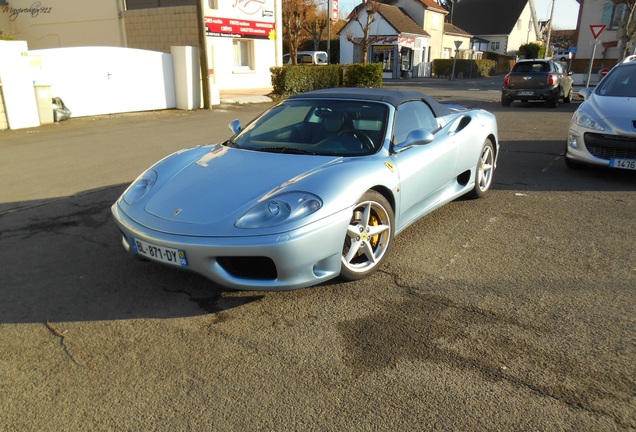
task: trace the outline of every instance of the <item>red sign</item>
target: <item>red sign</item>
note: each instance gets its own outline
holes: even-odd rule
[[[243,37],[250,38],[259,38],[264,39],[269,38],[270,34],[275,28],[275,24],[271,22],[252,21],[239,19],[212,17],[205,17],[205,23],[207,30],[207,35],[212,36],[228,37],[239,38]]]
[[[339,12],[338,7],[339,9],[338,1],[340,0],[331,0],[332,7],[332,11],[331,14],[332,18],[331,18],[334,23],[338,21],[339,19]]]
[[[590,25],[590,28],[592,32],[594,39],[596,40],[606,27],[606,25],[604,24],[596,24],[594,25]]]
[[[610,69],[609,68],[605,68],[600,71],[601,78],[602,77],[603,77],[607,75],[609,73]]]

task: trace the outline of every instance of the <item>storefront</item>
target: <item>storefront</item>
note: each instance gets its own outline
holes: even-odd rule
[[[406,78],[412,76],[420,76],[419,72],[421,63],[426,62],[426,54],[427,38],[405,37],[399,36],[375,37],[369,53],[369,61],[375,63],[382,63],[383,67],[383,78]]]

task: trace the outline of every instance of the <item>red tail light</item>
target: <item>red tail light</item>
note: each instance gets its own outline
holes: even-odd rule
[[[555,84],[556,80],[556,76],[552,74],[549,74],[548,77],[548,85],[552,86],[553,85]]]
[[[508,75],[506,75],[504,79],[504,85],[509,85],[510,80],[510,76]]]

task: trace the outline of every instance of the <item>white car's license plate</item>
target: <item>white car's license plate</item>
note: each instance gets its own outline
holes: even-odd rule
[[[516,93],[518,94],[516,95],[521,96],[532,96],[534,95],[534,91],[520,91]]]
[[[153,260],[172,265],[183,267],[188,267],[187,259],[185,251],[179,249],[169,248],[152,244],[135,238],[131,238],[134,249],[138,254],[147,258]]]
[[[615,168],[625,169],[632,170],[636,170],[636,159],[622,159],[614,158],[610,160],[610,167]]]

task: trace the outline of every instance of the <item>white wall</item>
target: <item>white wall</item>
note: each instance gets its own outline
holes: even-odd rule
[[[54,97],[61,97],[74,117],[172,108],[176,107],[172,59],[170,54],[143,50],[113,47],[72,47],[29,51],[31,55],[40,55],[42,68],[40,76],[51,84],[51,92]]]
[[[40,126],[35,90],[33,84],[34,78],[31,73],[30,59],[27,55],[28,47],[26,41],[0,41],[0,78],[2,94],[4,102],[8,128],[15,129]]]
[[[232,38],[224,37],[208,37],[208,44],[209,48],[208,59],[210,66],[214,71],[214,82],[221,90],[228,90],[252,88],[266,88],[271,86],[271,78],[270,67],[274,66],[277,53],[275,42],[269,40],[257,39],[252,39],[253,47],[253,69],[250,70],[233,67],[234,51]]]

